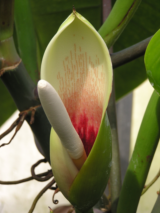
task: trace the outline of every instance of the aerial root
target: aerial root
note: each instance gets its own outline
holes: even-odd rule
[[[42,105],[36,105],[38,106],[31,107],[27,110],[25,110],[19,113],[19,116],[6,131],[0,135],[0,140],[8,134],[16,127],[15,131],[13,135],[9,141],[8,143],[4,143],[0,145],[0,147],[2,147],[6,145],[9,145],[12,141],[16,135],[18,131],[19,131],[22,126],[27,115],[31,112],[30,124],[33,124],[34,122],[35,113],[37,108],[41,106]]]

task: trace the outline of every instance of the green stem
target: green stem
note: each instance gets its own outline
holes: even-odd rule
[[[121,34],[133,16],[139,5],[141,1],[142,0],[117,0],[114,5],[112,10],[110,14],[102,26],[99,30],[99,32],[102,37],[106,43],[108,47],[111,47],[115,42]]]
[[[160,98],[156,92],[154,90],[153,95],[152,95],[148,105],[141,124],[136,142],[136,144],[126,173],[119,200],[118,206],[117,213],[135,213],[138,205],[139,201],[149,170],[153,157],[157,147],[159,141],[160,131],[159,127],[160,127],[159,119],[160,115]]]
[[[14,5],[12,0],[0,0],[0,9],[4,9],[8,15],[7,17],[3,12],[0,15],[0,21],[6,20],[8,21],[4,23],[10,23],[5,27],[1,27],[0,46],[0,75],[3,82],[5,84],[9,91],[16,104],[17,108],[21,111],[27,110],[31,107],[36,106],[40,104],[39,100],[36,86],[31,79],[27,72],[16,51],[14,43],[12,36],[13,32],[13,7]],[[40,146],[40,151],[42,148],[45,158],[50,162],[49,153],[49,141],[50,131],[51,127],[41,106],[36,111],[35,116],[35,120],[33,124],[30,124],[31,115],[27,115],[26,119],[30,126],[33,132],[38,145]]]
[[[0,77],[5,71],[13,69],[17,67],[21,60],[18,55],[16,51],[16,50],[12,36],[13,32],[13,15],[14,1],[12,0],[0,0]]]
[[[110,178],[111,197],[111,205],[112,213],[116,213],[118,203],[118,199],[120,194],[121,186],[121,180],[120,161],[119,147],[118,138],[117,127],[116,112],[115,99],[115,95],[114,82],[112,92],[107,110],[111,128],[112,140],[112,164]]]
[[[8,71],[4,73],[1,77],[2,80],[8,89],[10,93],[16,104],[17,108],[21,111],[23,111],[39,104],[40,103],[38,97],[36,85],[33,83],[24,66],[23,63],[19,63],[21,64],[14,70]],[[42,149],[47,160],[50,161],[49,154],[49,144],[50,130],[51,128],[47,118],[41,106],[36,111],[35,116],[35,120],[33,124],[30,124],[30,115],[28,115],[26,119],[32,130]]]
[[[118,52],[113,53],[112,52],[111,57],[113,68],[116,68],[133,60],[134,60],[139,57],[143,55],[144,55],[145,52],[149,42],[150,41],[152,37],[150,37],[136,44],[129,47]]]
[[[13,28],[13,23],[14,17],[13,19],[14,5],[14,0],[0,0],[0,41],[8,38],[12,36]]]

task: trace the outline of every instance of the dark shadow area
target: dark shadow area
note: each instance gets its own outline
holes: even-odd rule
[[[122,175],[121,174],[122,181],[123,181],[127,168],[129,160],[130,139],[131,127],[131,122],[132,104],[132,100],[133,94],[131,93],[129,94],[117,102],[116,106],[117,114],[117,125],[119,142],[120,158],[121,167],[121,171]]]

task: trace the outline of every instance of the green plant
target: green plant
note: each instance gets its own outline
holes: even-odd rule
[[[119,99],[135,88],[147,78],[142,63],[142,59],[136,59],[144,55],[147,46],[151,38],[145,40],[132,46],[130,44],[131,40],[135,43],[141,39],[146,38],[145,30],[140,35],[132,30],[134,23],[130,21],[139,6],[147,4],[138,0],[117,0],[105,22],[101,24],[102,9],[101,11],[103,1],[68,1],[49,0],[46,4],[46,0],[26,0],[22,1],[18,0],[0,0],[0,75],[1,79],[11,94],[12,100],[0,81],[1,112],[7,107],[6,113],[0,114],[0,125],[6,120],[16,108],[20,111],[19,117],[17,119],[7,131],[0,135],[0,139],[4,137],[9,132],[16,127],[15,133],[9,142],[10,143],[21,127],[26,118],[35,136],[45,158],[32,166],[32,179],[43,181],[47,180],[53,177],[51,169],[46,173],[35,175],[35,167],[42,162],[50,161],[50,151],[49,146],[51,126],[41,106],[39,99],[36,85],[40,75],[42,57],[49,42],[56,33],[61,24],[71,12],[71,6],[74,2],[76,10],[86,18],[96,28],[109,49],[112,45],[115,51],[119,48],[124,50],[117,52],[111,54],[111,60],[114,68],[119,68],[114,70],[114,77],[113,90],[108,108],[108,114],[110,126],[105,124],[107,117],[105,110],[107,105],[110,92],[111,78],[109,77],[107,88],[109,92],[105,94],[107,98],[103,107],[101,126],[96,141],[94,148],[91,154],[88,158],[89,165],[85,170],[84,165],[77,176],[77,181],[71,189],[71,193],[69,196],[64,193],[74,206],[77,212],[92,212],[91,207],[96,204],[102,193],[102,191],[109,175],[110,159],[112,154],[112,165],[110,177],[110,189],[111,197],[107,198],[103,195],[104,201],[109,203],[109,207],[108,211],[115,213],[135,213],[142,193],[152,160],[146,160],[147,156],[153,157],[159,140],[159,106],[160,102],[159,95],[154,91],[146,110],[138,135],[135,148],[126,173],[123,185],[121,185],[119,162],[119,154],[116,124],[115,101]],[[145,57],[145,63],[148,77],[155,89],[159,92],[159,30],[152,39],[147,49]],[[100,175],[91,185],[96,184],[98,197],[90,195],[92,192],[82,199],[82,194],[75,196],[76,193],[80,191],[81,186],[90,176],[96,174],[92,170],[92,165],[101,150],[107,150],[106,155],[107,160],[103,157],[97,161],[102,173],[108,172],[106,176]],[[56,182],[52,179],[36,198],[29,212],[33,211],[37,201],[42,194]],[[55,51],[63,51],[63,47],[67,44],[68,34],[59,44]],[[151,32],[150,36],[157,30],[156,25],[153,27],[148,22],[148,27]],[[152,213],[158,213],[159,198],[158,198]],[[56,156],[55,147],[50,146],[54,154],[51,156],[51,161],[57,160],[54,156]],[[56,133],[52,130],[51,140],[58,141]],[[49,69],[48,61],[42,64],[42,69]],[[118,39],[127,25],[128,27],[122,36],[120,43]],[[131,69],[128,62],[137,60]],[[111,64],[108,53],[106,52],[107,63]],[[41,76],[49,81],[50,74]],[[47,58],[53,54],[55,58],[57,54],[52,51],[47,56]],[[122,49],[123,45],[131,46],[128,49]],[[57,168],[52,170],[56,177]],[[91,205],[88,205],[88,199],[93,201]],[[141,24],[145,15],[140,16]],[[90,29],[94,28],[85,20]],[[64,22],[58,31],[59,33],[64,26]],[[111,138],[112,134],[112,152],[110,147]],[[153,3],[159,8],[160,4],[156,2]],[[102,144],[97,145],[98,139]],[[73,7],[73,14],[77,13]],[[57,65],[53,69],[60,69]],[[56,185],[55,192],[59,190]],[[104,183],[99,183],[102,178]],[[105,136],[108,142],[105,144]],[[1,147],[7,145],[2,143]],[[129,36],[128,41],[125,36]],[[93,108],[98,103],[94,103]],[[62,152],[63,148],[58,148]],[[88,191],[93,189],[88,187]],[[55,79],[53,84],[56,85]],[[157,176],[156,180],[159,176],[159,172]],[[91,38],[93,31],[90,35]]]

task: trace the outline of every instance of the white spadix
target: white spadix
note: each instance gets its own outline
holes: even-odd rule
[[[48,82],[44,80],[40,80],[38,83],[38,92],[41,103],[47,117],[50,123],[60,139],[63,146],[67,149],[68,153],[73,160],[74,162],[74,159],[77,160],[85,156],[83,144],[79,136],[73,126],[70,119],[65,107],[61,99],[55,89]]]

